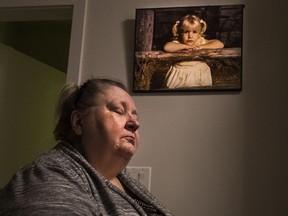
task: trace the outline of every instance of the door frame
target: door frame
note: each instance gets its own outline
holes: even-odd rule
[[[61,8],[67,6],[72,6],[73,8],[72,21],[70,43],[69,49],[68,66],[66,80],[66,82],[73,82],[79,84],[81,79],[82,66],[83,46],[84,35],[87,1],[85,0],[44,0],[40,1],[30,0],[20,0],[16,1],[10,0],[2,0],[0,3],[0,7],[1,11],[6,10],[4,9],[11,10],[12,7],[14,11],[18,8],[22,11],[23,16],[23,8],[30,8],[33,10],[33,14],[37,14],[37,10],[39,13],[39,18],[43,19],[43,14],[41,8],[45,7],[49,7],[50,12],[46,15],[51,18],[51,14],[53,18],[53,7],[58,12],[57,8]],[[18,17],[17,20],[20,21],[22,17]],[[26,10],[28,14],[30,10]]]

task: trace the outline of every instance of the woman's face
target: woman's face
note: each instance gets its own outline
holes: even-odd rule
[[[183,27],[181,37],[182,35],[182,41],[183,43],[191,46],[195,45],[197,41],[201,36],[199,27],[195,24],[190,24]]]
[[[138,146],[139,136],[138,130],[139,126],[139,122],[137,110],[134,102],[130,95],[119,87],[111,86],[103,93],[97,94],[97,105],[91,109],[91,113],[83,117],[81,121],[82,125],[82,135],[81,133],[82,145],[88,145],[90,150],[95,148],[95,153],[103,156],[112,157],[116,156],[116,155],[130,159],[135,152]]]

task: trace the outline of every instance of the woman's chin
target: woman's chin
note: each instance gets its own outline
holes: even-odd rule
[[[126,157],[125,158],[130,160],[131,158],[135,153],[137,149],[137,146],[133,144],[129,143],[125,143],[125,144],[123,143],[122,145],[118,147],[117,151],[122,157]]]

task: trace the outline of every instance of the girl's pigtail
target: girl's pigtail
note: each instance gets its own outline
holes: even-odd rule
[[[204,20],[200,19],[199,21],[201,26],[201,34],[202,36],[207,29],[207,24]]]
[[[172,28],[173,40],[178,40],[179,35],[178,32],[178,27],[179,21],[176,21]]]

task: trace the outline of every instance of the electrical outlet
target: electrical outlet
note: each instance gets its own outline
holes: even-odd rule
[[[131,176],[133,178],[138,181],[142,184],[150,191],[151,183],[151,167],[140,167],[128,166],[127,168],[126,166],[125,172]]]

